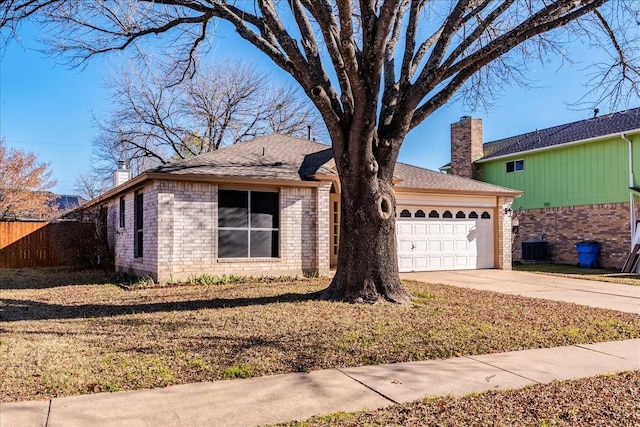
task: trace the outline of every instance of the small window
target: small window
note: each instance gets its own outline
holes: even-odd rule
[[[452,213],[448,210],[444,212],[443,217],[444,218],[449,218],[449,219],[453,217]]]
[[[144,209],[143,208],[143,193],[136,191],[134,197],[134,257],[138,258],[143,256],[143,227],[144,223],[143,218]]]
[[[476,219],[478,218],[478,214],[474,211],[472,211],[471,213],[470,211],[469,218],[472,219]]]
[[[456,218],[459,219],[464,219],[466,216],[464,212],[462,211],[458,211],[456,214]]]
[[[125,221],[125,201],[124,197],[120,197],[119,202],[119,226],[120,228],[124,228],[126,224]]]
[[[484,219],[489,219],[491,218],[489,213],[485,211],[485,212],[482,213],[481,218]]]
[[[515,172],[524,171],[524,159],[519,159],[521,160],[510,161],[506,162],[506,172],[509,173]]]
[[[429,214],[429,218],[438,218],[440,217],[439,213],[435,210],[431,210]]]
[[[400,216],[402,218],[410,218],[411,216],[411,212],[409,210],[405,209],[401,211]]]
[[[419,218],[425,218],[426,216],[424,211],[422,210],[417,210],[414,216],[414,217]]]

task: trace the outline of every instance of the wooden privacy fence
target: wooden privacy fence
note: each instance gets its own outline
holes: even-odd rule
[[[47,267],[64,266],[87,267],[96,264],[96,257],[99,257],[95,234],[95,224],[71,221],[55,223],[39,222],[18,222],[0,222],[0,268]]]

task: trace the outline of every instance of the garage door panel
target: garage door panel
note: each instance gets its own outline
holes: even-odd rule
[[[469,250],[468,247],[469,246],[467,241],[465,239],[464,241],[460,240],[456,240],[455,243],[455,251],[458,252],[466,252]]]
[[[428,250],[428,242],[425,240],[416,240],[414,246],[415,251],[423,253],[426,253]]]
[[[442,247],[442,251],[445,252],[450,252],[454,251],[455,247],[455,242],[452,240],[443,240],[441,241]]]
[[[413,227],[412,223],[406,222],[397,222],[397,233],[399,236],[402,235],[411,235]]]
[[[413,268],[413,258],[411,257],[406,257],[398,256],[399,262],[399,270],[400,272],[404,272],[415,271]]]
[[[468,233],[468,229],[467,224],[454,224],[454,229],[453,234],[458,235],[465,235],[465,237]]]
[[[440,256],[434,257],[432,256],[428,258],[428,270],[433,270],[431,271],[439,270],[443,269],[442,259]]]
[[[415,271],[426,271],[428,268],[428,260],[427,256],[418,256],[414,258],[414,264],[413,262],[414,270]]]
[[[399,269],[404,272],[413,271],[446,270],[486,268],[494,268],[494,230],[492,219],[468,219],[469,211],[465,210],[466,218],[442,218],[398,219],[397,224],[398,254]],[[425,212],[429,212],[438,208],[420,207]],[[412,208],[411,212],[415,212],[418,208]],[[443,215],[443,208],[438,211]]]
[[[425,236],[429,233],[428,232],[427,224],[423,222],[421,223],[414,223],[414,233],[418,235],[422,235]]]
[[[455,265],[455,258],[452,256],[442,255],[441,257],[441,261],[442,269],[452,269]]]
[[[436,222],[432,222],[430,221],[428,222],[427,223],[427,233],[430,235],[438,235],[442,234],[442,224]]]
[[[441,251],[442,249],[442,242],[437,240],[430,240],[426,243],[428,243],[428,251],[431,252],[435,252],[437,253]]]
[[[453,224],[449,222],[446,222],[441,224],[441,234],[446,234],[450,235],[454,234],[455,231],[454,224]]]

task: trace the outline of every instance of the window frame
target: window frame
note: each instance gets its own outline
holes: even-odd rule
[[[137,189],[134,193],[134,208],[133,221],[134,243],[134,258],[142,258],[144,253],[144,201],[143,192]]]
[[[281,255],[281,191],[268,189],[246,189],[220,188],[218,191],[218,214],[217,229],[218,233],[217,240],[217,259],[223,260],[246,259],[278,259]],[[221,193],[228,192],[244,193],[247,205],[246,210],[246,226],[221,225],[220,203]],[[277,216],[277,227],[254,227],[252,223],[253,219],[252,216],[252,193],[268,193],[276,195],[275,210],[274,212]],[[246,256],[241,256],[237,255],[231,256],[221,256],[220,246],[221,236],[221,231],[234,232],[246,232]],[[252,256],[251,243],[253,234],[254,239],[259,233],[270,232],[277,240],[271,247],[272,252],[270,256]]]
[[[524,172],[525,168],[525,159],[516,159],[518,160],[513,160],[505,162],[505,169],[506,173],[510,174],[511,173]],[[517,166],[519,165],[520,167]]]
[[[126,205],[125,198],[126,197],[122,196],[119,199],[119,228],[125,228],[126,224]]]

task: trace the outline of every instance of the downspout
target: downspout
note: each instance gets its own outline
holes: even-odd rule
[[[635,238],[636,225],[635,206],[635,196],[633,191],[630,191],[630,224],[631,250],[633,249]],[[629,178],[629,188],[631,189],[635,187],[633,168],[633,146],[632,141],[628,138],[627,138],[623,132],[620,136],[623,140],[628,142],[628,146]]]

